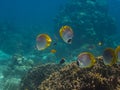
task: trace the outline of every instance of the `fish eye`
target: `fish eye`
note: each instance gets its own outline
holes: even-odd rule
[[[68,41],[66,42],[71,43],[72,41],[72,39],[68,39]]]
[[[79,66],[79,62],[77,60],[76,64]]]

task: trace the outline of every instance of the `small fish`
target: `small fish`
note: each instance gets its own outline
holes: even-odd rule
[[[71,27],[66,25],[61,27],[59,33],[60,33],[60,37],[64,40],[63,41],[69,44],[73,43],[72,42],[73,36],[73,31]]]
[[[36,41],[36,46],[38,50],[43,50],[50,46],[52,41],[52,40],[49,35],[45,34],[41,34],[37,36]]]
[[[98,45],[101,46],[104,44],[100,41],[99,43],[98,41]]]
[[[87,52],[82,52],[84,53],[79,54],[77,60],[77,65],[82,68],[85,68],[90,67],[94,65],[96,61],[95,58],[91,53]]]
[[[57,42],[53,43],[53,46],[56,46],[57,44]]]
[[[53,49],[49,52],[54,53],[56,53],[56,51],[57,50]]]
[[[59,64],[61,64],[65,63],[65,58],[63,58],[61,59]]]

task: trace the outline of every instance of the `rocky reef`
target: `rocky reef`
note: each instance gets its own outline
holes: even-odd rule
[[[108,14],[107,0],[69,0],[67,4],[61,8],[60,13],[56,16],[55,21],[55,32],[58,32],[59,28],[64,25],[68,25],[72,27],[74,32],[74,36],[72,46],[73,48],[77,48],[84,44],[91,44],[98,45],[96,44],[100,41],[104,42],[104,46],[113,46],[113,44],[111,42],[112,40],[110,36],[114,35],[116,31],[116,26],[113,18],[110,16]]]
[[[93,67],[89,68],[82,68],[78,67],[78,66],[75,61],[74,63],[73,61],[73,63],[66,66],[61,69],[60,71],[53,73],[45,80],[40,84],[38,89],[36,90],[120,90],[120,66],[118,65],[108,66],[104,65],[103,60],[101,57],[99,57],[95,59],[97,59],[97,60],[96,64]]]

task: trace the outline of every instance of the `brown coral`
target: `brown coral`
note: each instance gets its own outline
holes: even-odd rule
[[[58,72],[56,72],[50,75],[50,77],[42,82],[40,86],[39,84],[39,89],[37,90],[113,90],[117,89],[115,90],[120,90],[120,66],[116,65],[110,66],[105,66],[101,58],[99,61],[97,57],[97,62],[93,67],[89,68],[79,68],[75,62],[71,64],[66,66],[63,68]]]

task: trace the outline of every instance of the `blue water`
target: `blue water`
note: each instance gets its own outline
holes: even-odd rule
[[[109,2],[109,14],[115,18],[116,23],[118,32],[120,33],[120,0],[108,0]]]
[[[25,50],[25,48],[30,50],[30,48],[34,49],[35,41],[37,35],[41,33],[45,33],[49,34],[53,33],[54,29],[54,19],[57,14],[58,14],[60,7],[61,7],[66,4],[66,0],[50,0],[52,1],[46,0],[0,0],[0,19],[1,27],[5,28],[8,27],[8,30],[4,30],[0,31],[3,33],[4,31],[5,33],[1,35],[1,36],[4,41],[0,40],[1,41],[3,42],[1,46],[0,47],[7,53],[13,54],[18,52],[15,52],[16,48],[20,48]],[[22,47],[15,45],[15,42],[20,43],[22,43]],[[10,46],[5,47],[8,43]],[[24,41],[23,38],[26,38]],[[27,53],[29,52],[31,51],[27,51]]]
[[[50,27],[50,31],[53,24],[53,20],[55,16],[59,11],[60,6],[61,6],[67,1],[65,0],[49,0],[51,1],[47,0],[0,0],[0,21],[6,22],[13,23],[16,25],[21,27],[22,26],[38,25],[44,27],[49,27],[48,30]]]

